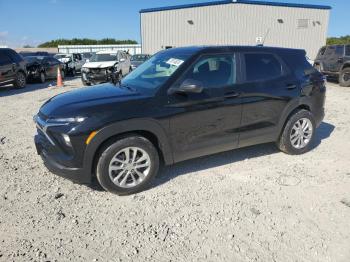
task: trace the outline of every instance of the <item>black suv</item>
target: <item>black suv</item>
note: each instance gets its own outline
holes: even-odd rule
[[[325,46],[321,48],[318,54],[314,64],[317,69],[324,74],[331,77],[335,77],[339,79],[339,85],[346,87],[350,87],[350,45],[332,45],[328,46]]]
[[[8,48],[0,48],[0,86],[12,84],[17,88],[24,88],[26,85],[26,63],[20,55],[13,50]]]
[[[143,190],[157,174],[160,163],[168,165],[184,160],[261,143],[276,142],[278,147],[283,151],[290,154],[301,154],[310,150],[316,129],[323,119],[326,87],[323,76],[307,62],[304,50],[261,47],[233,47],[197,47],[175,48],[159,52],[129,74],[118,85],[106,84],[61,94],[52,98],[44,104],[34,118],[38,131],[35,140],[37,150],[50,170],[77,182],[88,184],[95,175],[103,188],[116,194],[128,194]]]

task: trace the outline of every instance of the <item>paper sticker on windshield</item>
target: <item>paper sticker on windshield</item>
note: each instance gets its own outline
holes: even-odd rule
[[[179,59],[171,58],[165,63],[172,65],[177,66],[177,67],[181,65],[184,61]]]

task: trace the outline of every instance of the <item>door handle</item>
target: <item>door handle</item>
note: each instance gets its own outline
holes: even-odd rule
[[[241,94],[237,92],[228,92],[226,93],[225,93],[224,97],[228,99],[233,98],[235,98],[239,96]]]
[[[286,88],[289,90],[295,89],[297,86],[298,85],[292,84],[288,84]]]

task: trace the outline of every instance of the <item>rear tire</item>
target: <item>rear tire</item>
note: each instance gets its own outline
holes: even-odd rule
[[[15,81],[14,82],[14,87],[20,89],[25,87],[26,85],[26,77],[24,73],[22,72],[17,72]]]
[[[145,138],[137,135],[131,135],[122,137],[116,141],[112,142],[103,149],[98,161],[96,173],[97,179],[100,184],[105,190],[115,194],[122,195],[131,194],[145,190],[157,174],[159,169],[159,157],[158,152],[152,143]]]
[[[341,70],[339,77],[339,85],[343,87],[350,87],[350,67],[348,67]]]
[[[288,119],[286,123],[277,145],[280,150],[288,154],[297,155],[305,153],[310,151],[314,137],[316,126],[314,118],[311,112],[304,110],[299,110]]]

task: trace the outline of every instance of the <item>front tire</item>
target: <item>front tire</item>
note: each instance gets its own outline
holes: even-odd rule
[[[73,78],[76,74],[76,70],[77,69],[73,68],[71,70],[71,75]]]
[[[41,72],[39,78],[39,82],[41,83],[45,83],[46,79],[45,73],[43,72]]]
[[[24,73],[22,72],[17,72],[16,77],[14,83],[14,87],[20,89],[25,87],[26,85],[26,77]]]
[[[339,77],[339,85],[343,87],[350,87],[350,67],[348,67],[341,70]]]
[[[305,153],[311,150],[312,144],[314,137],[316,126],[314,118],[311,112],[304,110],[300,110],[289,118],[286,124],[278,142],[277,143],[278,148],[285,153],[293,155],[297,155]]]
[[[118,140],[108,145],[103,149],[98,161],[96,173],[97,179],[101,186],[106,190],[114,194],[123,195],[131,194],[142,191],[147,188],[150,183],[157,174],[159,169],[159,157],[158,152],[152,143],[145,138],[137,135],[132,135],[130,136],[122,137]]]

